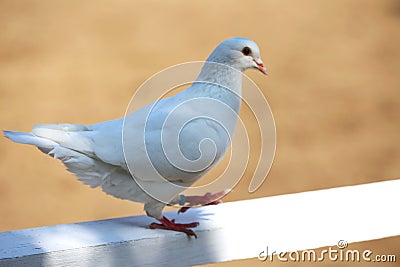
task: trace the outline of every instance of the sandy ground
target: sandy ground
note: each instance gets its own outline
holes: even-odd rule
[[[89,124],[122,116],[133,93],[139,85],[156,72],[179,63],[204,59],[220,41],[233,36],[243,36],[253,39],[259,44],[264,62],[270,73],[266,78],[255,72],[247,73],[259,86],[267,98],[275,116],[278,137],[276,159],[267,180],[254,195],[246,192],[252,170],[247,171],[244,179],[225,200],[229,201],[393,179],[400,177],[400,49],[400,4],[397,0],[275,1],[231,1],[227,3],[212,1],[141,1],[24,1],[2,0],[0,4],[0,128],[29,131],[34,124],[67,122]],[[142,214],[142,205],[116,199],[84,186],[58,162],[40,153],[35,148],[15,144],[4,138],[0,138],[0,231],[56,224]],[[400,237],[361,244],[399,253]],[[246,263],[258,264],[255,260]]]

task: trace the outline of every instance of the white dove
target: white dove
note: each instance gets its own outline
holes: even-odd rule
[[[256,43],[246,38],[230,38],[219,44],[208,58],[195,82],[187,89],[171,97],[159,100],[136,111],[123,118],[87,126],[74,124],[44,124],[34,126],[31,132],[4,131],[5,136],[17,143],[34,145],[43,152],[61,160],[68,170],[76,175],[79,180],[93,188],[101,186],[104,192],[118,198],[144,203],[144,209],[147,215],[156,219],[161,223],[153,223],[148,227],[183,232],[190,236],[197,237],[191,228],[198,226],[197,222],[181,224],[162,216],[164,206],[177,204],[184,206],[180,211],[184,211],[192,205],[205,204],[218,204],[217,200],[224,192],[199,196],[186,196],[178,194],[199,179],[221,159],[230,146],[230,136],[234,131],[241,102],[242,75],[245,70],[253,68],[268,74],[260,57],[260,52]],[[224,112],[222,108],[215,107],[211,100],[219,101],[235,113]],[[211,113],[219,114],[226,125],[207,117]],[[213,139],[213,146],[201,146],[201,142],[206,139]],[[165,180],[156,177],[148,162],[149,158],[153,167]],[[163,144],[163,139],[168,143],[178,140],[178,147]],[[182,156],[189,161],[176,162],[170,161]],[[179,121],[192,116],[194,117],[183,125]],[[212,158],[201,159],[208,152],[212,153]],[[171,187],[172,182],[180,187]],[[173,120],[167,119],[173,113]],[[158,196],[170,201],[162,201]],[[180,163],[187,167],[179,168]],[[197,104],[191,100],[200,100]],[[157,196],[152,195],[153,191]]]

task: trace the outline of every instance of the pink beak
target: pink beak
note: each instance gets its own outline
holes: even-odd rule
[[[260,60],[262,59],[256,60],[254,58],[254,62],[256,63],[258,70],[262,72],[263,74],[267,75],[267,71],[263,64],[264,63]]]

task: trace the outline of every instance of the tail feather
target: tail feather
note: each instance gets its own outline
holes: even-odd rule
[[[33,129],[37,129],[42,128],[48,129],[59,130],[67,132],[87,131],[89,130],[87,126],[78,124],[69,124],[63,123],[65,124],[38,124],[33,127]]]
[[[32,131],[33,135],[39,138],[44,138],[52,141],[63,147],[78,151],[85,154],[92,156],[94,154],[91,140],[88,136],[84,135],[84,131],[72,131],[61,129],[50,128],[38,127],[34,127]]]
[[[87,130],[86,126],[74,125],[63,125],[51,124],[49,125],[36,125],[31,133],[29,132],[21,132],[4,130],[3,132],[7,138],[17,143],[33,145],[39,148],[42,152],[60,160],[67,168],[67,170],[75,174],[80,181],[94,188],[102,185],[115,171],[116,167],[112,165],[105,163],[98,159],[89,155],[91,153],[86,153],[77,148],[81,146],[85,147],[86,144],[81,142],[80,139],[85,139],[85,136],[80,137],[76,131]]]
[[[91,140],[89,136],[91,131],[85,125],[71,124],[38,124],[33,127],[32,132],[3,131],[6,137],[15,142],[24,144],[28,144],[36,146],[44,153],[49,153],[54,147],[60,146],[74,150],[92,156],[94,155],[92,144]]]
[[[6,137],[15,142],[25,144],[33,145],[37,147],[43,152],[59,160],[66,166],[67,170],[75,174],[79,180],[93,188],[97,187],[101,187],[103,191],[118,198],[131,200],[145,203],[152,199],[147,194],[140,189],[130,174],[125,169],[118,165],[115,165],[105,162],[100,158],[96,156],[92,149],[91,136],[92,131],[85,126],[81,125],[63,124],[53,124],[49,125],[38,125],[34,127],[31,133],[27,132],[3,131]]]
[[[6,137],[15,142],[23,144],[28,144],[36,146],[39,148],[47,149],[51,149],[58,145],[58,143],[48,139],[39,137],[34,135],[33,134],[28,132],[24,132],[10,131],[4,130],[3,132]]]

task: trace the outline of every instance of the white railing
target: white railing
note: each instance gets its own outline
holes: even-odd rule
[[[400,235],[400,218],[398,207],[400,200],[400,179],[382,182],[299,193],[233,202],[212,206],[191,209],[184,214],[178,215],[174,212],[165,213],[170,218],[175,218],[179,222],[199,221],[200,225],[195,229],[198,239],[189,238],[184,234],[170,231],[146,229],[146,225],[152,222],[151,218],[144,216],[138,216],[80,223],[60,225],[12,231],[0,233],[0,266],[185,266],[257,257],[268,245],[268,251],[292,251],[336,245],[339,240],[345,240],[350,243]]]

